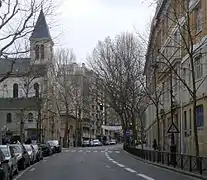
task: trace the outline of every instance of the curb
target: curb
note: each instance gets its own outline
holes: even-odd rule
[[[158,167],[167,169],[173,171],[177,172],[178,173],[193,177],[198,178],[203,180],[207,180],[207,176],[204,176],[197,174],[189,172],[179,169],[178,169],[164,165],[157,163],[142,159],[130,153],[125,150],[122,151],[124,152],[135,159],[136,159],[145,163],[153,165]]]

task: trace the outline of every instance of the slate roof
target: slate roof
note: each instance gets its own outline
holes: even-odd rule
[[[29,38],[34,39],[40,39],[38,38],[50,39],[51,41],[51,37],[50,33],[45,17],[43,10],[41,10],[35,26],[34,31],[33,30],[31,37]]]
[[[13,63],[13,74],[20,73],[26,72],[25,71],[30,65],[30,58],[19,58],[17,59],[13,58],[3,59],[5,58],[0,58],[0,73],[1,75],[11,71],[12,65]]]
[[[30,97],[32,98],[0,98],[0,110],[1,110],[5,109],[3,110],[19,109],[25,109],[23,108],[37,110],[38,108],[38,104],[40,103],[40,99],[35,97]]]
[[[8,73],[9,72],[11,72],[11,76],[21,76],[26,74],[26,76],[28,72],[35,72],[42,76],[46,73],[47,67],[46,69],[46,65],[42,64],[38,64],[31,66],[30,61],[32,60],[29,58],[10,58],[6,59],[4,58],[0,58],[0,76],[2,76]]]

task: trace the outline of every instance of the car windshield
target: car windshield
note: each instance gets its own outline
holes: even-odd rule
[[[56,140],[54,140],[53,143],[55,145],[59,145],[59,142]]]
[[[50,146],[54,146],[56,144],[52,141],[48,141],[48,143]]]
[[[13,147],[15,153],[21,153],[22,151],[20,146],[16,145],[11,145],[11,147]]]
[[[9,157],[10,155],[8,148],[9,147],[5,147],[1,146],[0,148],[3,153],[5,157]]]
[[[32,149],[30,145],[24,145],[25,149],[28,151],[32,151]]]

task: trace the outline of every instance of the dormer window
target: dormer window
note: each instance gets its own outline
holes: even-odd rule
[[[44,45],[41,45],[41,59],[44,59]]]

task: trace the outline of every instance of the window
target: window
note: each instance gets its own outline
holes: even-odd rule
[[[39,97],[39,85],[40,84],[36,83],[34,84],[35,96],[35,97]]]
[[[44,45],[41,45],[41,59],[44,59]]]
[[[39,59],[39,54],[40,52],[39,45],[36,45],[35,50],[35,58],[38,59]]]
[[[28,122],[33,122],[33,115],[34,114],[30,113],[28,115]]]
[[[12,121],[12,114],[11,113],[7,113],[7,123],[11,123]]]
[[[201,8],[201,4],[199,3],[195,9],[195,27],[197,32],[200,32],[202,29],[202,18],[201,20],[202,13]]]
[[[204,125],[204,118],[203,105],[200,105],[196,107],[196,113],[197,127],[203,127]]]
[[[189,109],[189,134],[191,137],[192,129],[192,120],[191,109]]]
[[[187,135],[187,113],[188,112],[184,111],[184,125],[183,123],[184,127],[184,134],[186,138]]]
[[[13,96],[14,98],[18,97],[18,84],[15,83],[13,86]]]
[[[196,57],[195,60],[195,78],[198,79],[202,77],[203,75],[203,71],[202,60],[202,56],[200,55]]]

